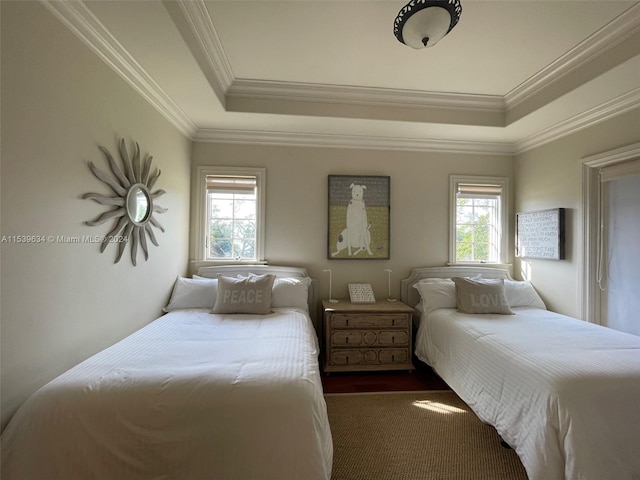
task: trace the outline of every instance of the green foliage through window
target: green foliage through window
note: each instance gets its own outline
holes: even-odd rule
[[[499,196],[474,198],[470,196],[458,196],[456,212],[456,261],[461,262],[467,261],[472,262],[499,262],[498,254],[499,246]]]
[[[239,260],[256,258],[256,234],[257,230],[256,199],[256,194],[218,192],[209,190],[207,194],[208,203],[209,233],[208,253],[209,259],[228,259]]]

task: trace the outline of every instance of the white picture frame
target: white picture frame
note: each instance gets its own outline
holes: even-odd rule
[[[350,283],[348,286],[349,289],[350,301],[353,304],[361,304],[376,303],[375,296],[371,284],[365,283]]]

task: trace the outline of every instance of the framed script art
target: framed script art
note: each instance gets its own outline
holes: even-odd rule
[[[545,210],[517,213],[516,218],[516,256],[526,259],[540,259],[561,260],[565,258],[565,251],[564,247],[565,241],[565,208],[555,208]]]
[[[328,180],[328,259],[390,259],[390,176],[329,175]]]
[[[350,302],[353,304],[363,304],[376,303],[375,296],[371,284],[357,283],[350,283],[348,286],[350,297]]]

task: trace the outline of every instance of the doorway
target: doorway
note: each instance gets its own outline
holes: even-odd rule
[[[583,159],[583,199],[585,232],[583,302],[583,318],[588,321],[640,336],[640,323],[634,314],[640,307],[640,296],[637,292],[640,281],[640,143]]]

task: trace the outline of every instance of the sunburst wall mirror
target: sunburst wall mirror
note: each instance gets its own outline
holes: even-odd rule
[[[94,220],[84,222],[88,225],[97,226],[114,219],[114,227],[101,239],[100,250],[102,254],[110,243],[117,244],[117,255],[114,263],[119,263],[128,242],[131,246],[131,260],[134,266],[137,264],[137,253],[139,244],[146,260],[148,260],[149,254],[147,243],[147,235],[154,245],[159,246],[152,225],[163,232],[164,228],[154,217],[154,213],[163,214],[168,210],[155,204],[155,199],[166,193],[163,189],[151,192],[161,172],[158,168],[151,174],[151,165],[153,157],[148,155],[141,161],[139,144],[134,142],[132,157],[128,153],[124,139],[120,139],[118,149],[123,169],[120,168],[108,149],[98,146],[105,156],[114,178],[99,169],[90,160],[89,167],[94,175],[114,192],[116,196],[108,196],[96,193],[87,193],[81,198],[93,200],[103,205],[114,207]]]

